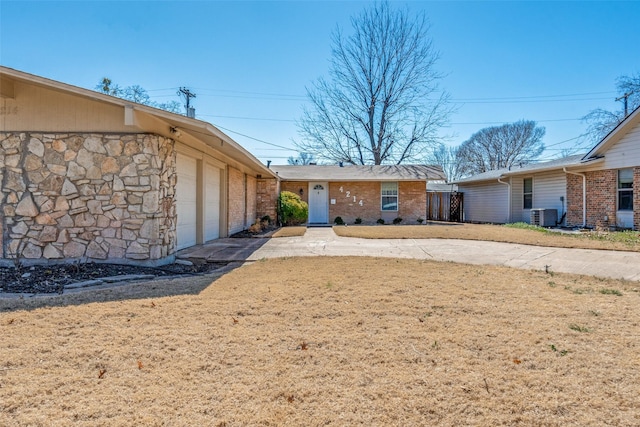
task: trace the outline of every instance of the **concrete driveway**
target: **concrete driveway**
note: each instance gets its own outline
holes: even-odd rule
[[[542,270],[590,275],[600,277],[640,281],[640,252],[609,251],[578,249],[554,248],[482,241],[435,239],[366,239],[338,237],[331,228],[308,228],[304,236],[268,239],[261,245],[254,245],[245,259],[254,261],[266,258],[305,256],[367,256],[409,258],[477,264],[501,265],[516,268]]]

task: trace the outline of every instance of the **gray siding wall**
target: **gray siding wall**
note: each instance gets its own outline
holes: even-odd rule
[[[513,177],[511,180],[511,186],[512,194],[511,205],[512,213],[511,222],[529,222],[530,218],[530,210],[527,209],[525,213],[523,206],[524,177]]]
[[[459,184],[459,191],[464,193],[464,220],[470,222],[481,222],[504,223],[508,222],[508,186],[494,181],[490,182],[477,184]]]
[[[557,171],[538,174],[534,176],[533,185],[534,189],[533,198],[533,208],[542,208],[557,209],[559,220],[566,209],[566,174],[562,171]],[[564,197],[564,202],[560,201],[560,197]]]

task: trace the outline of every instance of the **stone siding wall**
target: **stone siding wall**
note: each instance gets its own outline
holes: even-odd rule
[[[262,178],[257,179],[256,188],[256,216],[260,218],[268,214],[274,222],[277,220],[277,209],[278,187],[278,181],[275,179],[267,179]]]
[[[0,161],[2,245],[3,258],[41,262],[75,259],[155,263],[175,253],[175,153],[173,140],[150,134],[58,134],[24,132],[20,133],[0,133]]]

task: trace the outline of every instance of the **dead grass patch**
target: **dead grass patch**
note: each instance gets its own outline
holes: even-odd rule
[[[14,301],[14,308],[0,314],[0,425],[110,425],[236,426],[253,425],[637,425],[640,419],[640,403],[637,398],[640,375],[639,295],[635,283],[514,269],[399,259],[325,257],[266,260],[239,268],[208,284],[203,276],[171,282],[175,288],[183,284],[195,294],[160,297],[171,290],[170,282],[156,282],[156,289],[142,286],[113,289],[102,303],[91,293]],[[623,296],[599,293],[600,289],[618,289]],[[572,289],[592,289],[577,295]],[[135,299],[125,299],[136,288]]]
[[[333,226],[334,231],[338,236],[377,239],[431,239],[454,239],[491,241],[553,247],[591,249],[631,251],[640,252],[640,232],[635,240],[619,241],[605,238],[603,233],[595,233],[565,234],[554,232],[543,232],[526,229],[508,227],[499,225],[470,224],[430,223],[426,225],[403,225],[353,226]]]
[[[282,227],[271,236],[275,238],[282,237],[296,237],[305,235],[306,230],[306,226],[290,226],[288,227]]]

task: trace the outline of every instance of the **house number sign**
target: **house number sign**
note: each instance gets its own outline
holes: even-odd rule
[[[341,193],[345,193],[347,199],[353,197],[353,203],[356,203],[360,205],[361,206],[363,206],[363,201],[361,198],[358,202],[358,198],[354,195],[352,197],[351,192],[352,191],[345,191],[344,187],[342,185],[339,189],[339,190]]]

